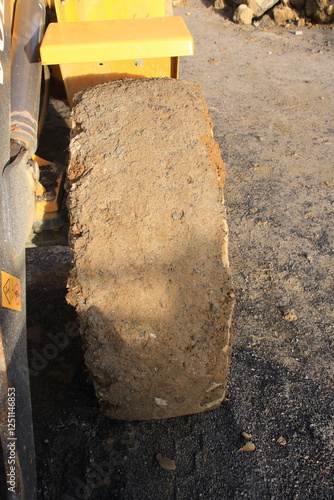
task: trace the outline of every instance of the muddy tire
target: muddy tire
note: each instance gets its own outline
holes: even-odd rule
[[[75,124],[71,145],[69,209],[71,221],[70,241],[74,256],[74,265],[69,282],[68,301],[76,306],[83,336],[86,362],[93,379],[97,396],[106,414],[112,418],[130,420],[166,418],[199,412],[218,406],[225,396],[231,351],[231,317],[234,300],[227,254],[227,229],[222,193],[225,173],[219,149],[212,137],[212,128],[205,102],[196,84],[168,79],[130,80],[102,85],[88,90],[81,96],[73,114]]]

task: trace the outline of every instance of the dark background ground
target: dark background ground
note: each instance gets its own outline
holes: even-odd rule
[[[76,319],[74,311],[65,301],[67,275],[71,264],[70,250],[60,247],[27,250],[28,291],[28,329],[32,395],[37,459],[39,499],[197,500],[244,499],[334,499],[333,470],[333,261],[333,123],[334,99],[332,81],[334,30],[331,26],[303,28],[303,35],[295,35],[295,28],[235,26],[208,8],[209,4],[194,0],[175,13],[183,15],[195,39],[197,55],[184,61],[181,77],[200,83],[212,112],[216,138],[220,144],[227,169],[226,199],[230,229],[230,259],[234,275],[237,303],[234,317],[235,341],[228,400],[217,411],[168,421],[126,423],[106,420],[101,414],[92,389],[87,380],[77,332],[70,327]],[[41,154],[66,163],[66,109],[62,104],[52,103],[41,145]],[[176,471],[160,470],[155,457],[158,452],[176,461]],[[246,442],[242,435],[245,431],[251,434],[257,450],[251,452],[236,452]],[[56,338],[60,344],[56,351],[48,346]],[[37,362],[38,354],[54,359]],[[57,335],[66,330],[72,334]]]

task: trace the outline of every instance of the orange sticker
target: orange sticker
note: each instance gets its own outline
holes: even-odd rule
[[[2,307],[12,309],[17,311],[21,311],[21,290],[20,279],[17,278],[1,270],[1,277],[2,299]]]

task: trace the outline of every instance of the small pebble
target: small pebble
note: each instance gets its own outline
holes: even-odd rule
[[[251,452],[255,450],[255,444],[250,441],[248,441],[244,446],[239,449],[238,448],[238,452]]]
[[[281,445],[282,446],[286,446],[287,443],[285,438],[282,436],[277,439],[277,443]]]
[[[246,432],[242,432],[242,435],[246,440],[250,440],[252,437],[252,435]]]
[[[169,458],[165,457],[160,453],[159,452],[156,456],[156,458],[158,462],[161,469],[172,471],[176,470],[176,466],[175,461]]]
[[[184,215],[184,211],[182,210],[178,210],[180,211],[176,211],[172,213],[172,216],[173,220],[180,220]]]
[[[158,406],[163,407],[167,407],[168,405],[168,401],[161,398],[155,398],[155,402]]]
[[[283,317],[286,321],[291,322],[296,321],[298,319],[294,311],[290,310],[286,310],[284,311],[283,312]]]

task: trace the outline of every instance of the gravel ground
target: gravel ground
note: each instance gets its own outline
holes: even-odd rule
[[[334,31],[331,26],[305,27],[298,36],[295,27],[268,26],[268,19],[257,27],[242,27],[232,24],[199,0],[193,0],[176,12],[184,17],[195,39],[196,55],[183,61],[181,77],[200,83],[211,110],[216,140],[220,143],[227,169],[226,200],[230,230],[230,258],[237,300],[234,318],[235,339],[228,398],[220,408],[203,414],[162,421],[128,423],[109,420],[101,414],[84,366],[74,311],[65,301],[66,281],[71,264],[70,250],[62,247],[31,249],[27,252],[28,282],[28,333],[37,462],[39,499],[195,500],[248,499],[334,499],[333,470],[333,313],[333,122],[334,100],[332,80]],[[51,144],[57,148],[53,158],[66,162],[66,128],[68,113],[64,105],[53,101],[41,143],[41,151],[46,156]],[[238,451],[248,442],[254,443],[250,451]],[[157,461],[157,453],[173,461]]]

